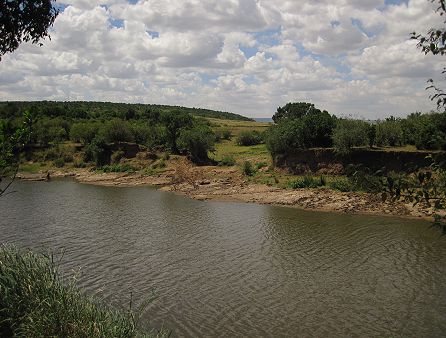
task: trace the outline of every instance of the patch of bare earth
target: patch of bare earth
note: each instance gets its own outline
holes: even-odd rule
[[[208,200],[231,201],[287,206],[313,210],[369,214],[391,215],[407,217],[428,217],[432,212],[420,206],[416,207],[400,202],[382,202],[380,196],[372,194],[351,192],[341,192],[323,188],[313,189],[299,189],[293,190],[264,185],[250,183],[236,167],[194,166],[182,157],[171,161],[164,172],[150,176],[139,173],[102,173],[92,172],[86,169],[77,169],[69,172],[59,171],[51,171],[51,177],[73,177],[78,181],[82,183],[107,186],[141,186],[145,185],[158,186],[161,190],[174,192],[198,200]],[[29,175],[21,175],[20,178],[38,180],[45,179],[46,173]]]

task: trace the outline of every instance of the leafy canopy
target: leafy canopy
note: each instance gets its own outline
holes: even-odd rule
[[[418,46],[425,54],[442,55],[446,55],[446,30],[443,26],[443,28],[430,28],[426,35],[419,34],[415,32],[412,33],[412,39],[418,40]],[[434,90],[434,94],[430,96],[431,100],[436,101],[438,109],[442,107],[446,109],[446,93],[442,90],[434,85],[433,80],[429,79],[428,81],[431,85],[427,88]],[[429,0],[433,3],[439,2],[436,11],[440,16],[446,16],[446,0]],[[441,73],[446,73],[446,69],[445,67]],[[443,22],[443,24],[446,24],[446,18]]]
[[[38,43],[42,45],[39,41],[49,36],[48,32],[59,12],[53,5],[53,0],[2,0],[0,10],[0,57],[8,52],[12,52],[17,49],[22,42],[27,42]]]

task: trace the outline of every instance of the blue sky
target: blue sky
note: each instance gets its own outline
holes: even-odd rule
[[[91,100],[172,104],[218,109],[258,117],[270,117],[277,107],[291,101],[308,101],[339,116],[352,115],[367,118],[381,118],[391,114],[401,116],[416,111],[426,111],[435,108],[425,90],[427,79],[432,77],[443,83],[439,74],[443,66],[442,58],[423,55],[409,38],[412,31],[426,32],[429,27],[442,24],[441,18],[434,13],[434,6],[427,0],[337,0],[312,2],[296,0],[206,0],[198,1],[162,0],[140,1],[110,0],[59,0],[58,5],[61,11],[53,27],[50,40],[45,41],[44,47],[24,43],[16,52],[4,56],[0,64],[0,94],[2,99]]]

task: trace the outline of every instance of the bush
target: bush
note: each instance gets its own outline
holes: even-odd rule
[[[383,121],[378,122],[376,126],[376,144],[379,146],[397,146],[402,145],[403,141],[403,132],[400,119],[395,119],[394,117],[390,117]]]
[[[199,164],[204,164],[209,162],[208,152],[213,151],[214,149],[215,135],[210,127],[206,125],[200,124],[196,124],[193,128],[189,129],[183,129],[179,135],[177,143],[179,151],[188,155],[192,162]]]
[[[85,162],[81,160],[82,161],[76,161],[78,160],[74,161],[73,166],[76,168],[86,168],[86,166]]]
[[[369,139],[368,135],[369,131],[369,124],[365,121],[349,119],[343,119],[338,121],[333,133],[333,141],[336,152],[343,154],[348,154],[351,150],[352,147],[359,146],[364,146],[369,143]]]
[[[104,139],[101,135],[97,135],[90,144],[85,147],[84,154],[84,161],[89,162],[94,161],[97,166],[101,166],[110,163],[110,150],[107,144]]]
[[[222,133],[222,138],[225,140],[230,140],[232,136],[232,135],[231,131],[226,129],[227,130],[223,130]]]
[[[122,158],[124,158],[125,152],[121,150],[117,150],[119,151],[115,151],[111,156],[111,162],[112,164],[116,164],[119,163]]]
[[[219,163],[219,165],[224,166],[233,166],[237,163],[236,162],[234,157],[230,155],[227,155],[223,157]]]
[[[105,165],[97,169],[97,171],[100,171],[106,173],[113,173],[111,172],[118,173],[123,172],[130,173],[134,173],[137,169],[134,167],[128,164],[113,164],[111,165]]]
[[[256,169],[253,166],[251,162],[247,161],[245,161],[242,168],[243,174],[247,176],[252,176],[256,173]]]
[[[338,178],[328,184],[329,187],[334,190],[338,190],[342,192],[346,192],[353,191],[353,188],[351,183],[349,179],[345,178]]]
[[[294,189],[310,188],[314,188],[321,187],[326,185],[326,181],[325,177],[321,176],[319,178],[315,178],[311,176],[307,175],[306,174],[303,178],[290,182],[290,187]]]
[[[74,123],[71,128],[70,131],[70,139],[75,142],[79,142],[85,145],[89,144],[94,138],[97,134],[99,130],[99,126],[98,123],[92,122],[80,122],[78,123]]]
[[[134,138],[130,124],[126,121],[118,119],[113,119],[103,125],[101,131],[106,142],[110,143],[121,142],[133,142]]]
[[[242,131],[238,136],[236,141],[237,145],[242,146],[251,146],[260,144],[264,141],[263,140],[261,133],[257,131]]]
[[[0,248],[0,336],[5,337],[135,337],[149,337],[155,335],[145,334],[138,331],[135,313],[127,312],[122,312],[104,306],[95,299],[83,295],[75,286],[75,279],[67,282],[62,280],[52,257],[19,250],[11,246],[4,247]]]
[[[53,161],[53,165],[58,168],[60,168],[64,167],[65,163],[65,160],[63,158],[59,158]]]
[[[268,166],[269,165],[265,162],[257,162],[255,166],[257,170],[259,170],[263,168]]]

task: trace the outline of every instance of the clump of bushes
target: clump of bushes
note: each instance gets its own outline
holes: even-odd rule
[[[53,161],[53,165],[58,168],[61,168],[65,166],[65,160],[63,158],[59,158]]]
[[[237,163],[236,162],[234,157],[230,155],[226,155],[220,160],[219,165],[224,166],[233,166]]]
[[[243,163],[242,170],[243,174],[247,176],[252,176],[256,173],[256,169],[255,168],[250,161],[246,161]]]
[[[251,146],[260,144],[263,142],[263,138],[261,133],[257,131],[242,131],[238,136],[236,141],[237,145],[242,146]]]
[[[328,183],[329,188],[343,192],[348,192],[353,190],[352,184],[348,178],[338,178]]]
[[[326,180],[324,176],[321,176],[317,178],[313,178],[315,177],[309,175],[305,175],[304,177],[291,182],[289,184],[291,188],[295,189],[312,188],[316,188],[326,186]]]
[[[134,167],[128,164],[114,164],[110,165],[105,165],[97,169],[97,171],[100,171],[105,173],[120,172],[132,173],[136,171],[137,169]]]
[[[74,280],[64,281],[61,277],[52,257],[27,251],[21,251],[12,246],[2,246],[0,252],[0,336],[5,337],[123,337],[153,337],[162,335],[162,333],[142,333],[138,328],[137,316],[129,311],[123,312],[102,305],[95,299],[85,296],[76,288]]]

